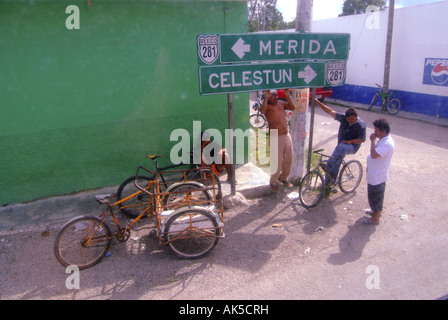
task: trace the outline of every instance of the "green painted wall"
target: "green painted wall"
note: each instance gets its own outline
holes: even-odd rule
[[[222,130],[228,127],[227,96],[199,96],[196,35],[206,33],[246,33],[247,2],[223,1],[123,1],[91,0],[90,7],[87,1],[0,1],[0,205],[21,202],[93,188],[115,185],[134,173],[138,164],[149,165],[146,154],[165,153],[164,164],[168,164],[170,148],[177,142],[169,142],[170,132],[178,127],[192,131],[193,120],[201,120],[203,128],[216,128]],[[248,94],[234,95],[235,128],[248,129]],[[80,10],[80,30],[67,30],[65,23],[70,14],[65,13],[66,6],[76,4]]]

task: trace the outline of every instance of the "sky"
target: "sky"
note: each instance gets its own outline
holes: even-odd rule
[[[342,8],[344,0],[313,0],[313,20],[317,20],[335,18],[342,12]],[[297,0],[277,0],[277,6],[278,10],[283,14],[284,20],[288,22],[293,20],[296,15]],[[395,8],[398,8],[434,2],[445,1],[447,0],[395,0]]]

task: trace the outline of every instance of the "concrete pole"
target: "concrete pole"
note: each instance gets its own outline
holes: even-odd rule
[[[385,92],[388,92],[389,88],[390,68],[391,57],[392,41],[393,30],[394,10],[394,6],[395,0],[389,0],[389,6],[388,21],[387,32],[386,47],[385,60],[384,71],[383,88]]]
[[[293,144],[293,159],[290,177],[290,182],[295,183],[303,177],[305,173],[306,152],[308,123],[308,111],[309,99],[308,99],[310,91],[308,87],[303,89],[295,89],[293,92],[293,99],[296,105],[296,109],[292,114],[290,124],[291,136]],[[312,10],[313,0],[297,0],[296,32],[311,32],[312,14]]]
[[[298,31],[303,31],[310,32],[311,30],[312,16],[312,12],[313,0],[297,0],[296,21],[296,26],[295,30]]]

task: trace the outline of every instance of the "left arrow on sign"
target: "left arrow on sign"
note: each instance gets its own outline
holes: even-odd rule
[[[317,75],[316,71],[312,69],[308,64],[304,69],[304,71],[299,71],[298,76],[299,80],[300,78],[304,78],[304,80],[308,85]]]
[[[232,50],[241,60],[243,58],[246,52],[250,52],[250,44],[245,44],[243,39],[241,38],[239,38],[237,42],[233,45]]]

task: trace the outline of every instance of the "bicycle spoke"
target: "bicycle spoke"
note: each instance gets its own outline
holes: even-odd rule
[[[312,171],[306,175],[302,180],[299,187],[299,195],[301,202],[304,207],[309,208],[317,206],[321,200],[324,194],[325,190],[325,183],[321,174],[316,171]]]
[[[111,233],[107,225],[102,222],[99,218],[91,216],[82,216],[69,221],[61,230],[58,234],[55,243],[54,251],[59,262],[65,266],[71,265],[75,265],[82,269],[92,266],[102,259],[110,246]]]
[[[362,166],[360,162],[356,160],[351,160],[344,165],[342,169],[338,178],[338,183],[341,190],[345,193],[350,193],[354,191],[359,185],[363,175]]]

